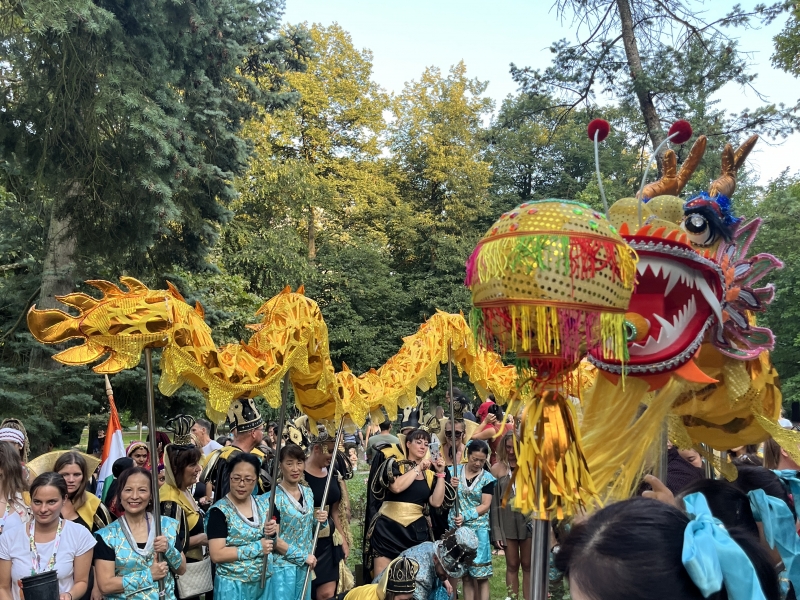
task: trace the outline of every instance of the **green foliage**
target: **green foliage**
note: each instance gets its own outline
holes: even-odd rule
[[[792,74],[796,77],[800,76],[800,8],[796,5],[791,13],[783,30],[774,38],[775,42],[775,52],[772,57],[772,64],[776,67],[784,70]]]
[[[750,253],[769,252],[784,261],[784,268],[772,274],[769,279],[776,284],[776,298],[758,322],[771,328],[776,337],[776,347],[770,356],[781,378],[784,405],[788,406],[791,401],[800,401],[800,244],[800,178],[784,176],[769,185],[762,200],[755,205],[755,213],[764,219],[764,223]]]

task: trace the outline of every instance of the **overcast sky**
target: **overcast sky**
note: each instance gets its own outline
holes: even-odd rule
[[[509,63],[544,69],[551,61],[550,43],[561,38],[574,39],[575,35],[570,22],[560,22],[549,0],[407,0],[390,2],[385,0],[286,0],[285,21],[289,23],[307,22],[328,25],[335,22],[351,34],[356,47],[370,49],[374,56],[374,80],[388,92],[400,92],[405,82],[418,78],[427,66],[437,66],[445,72],[452,65],[464,59],[470,76],[489,82],[487,93],[498,107],[503,98],[516,92],[516,87],[509,74]],[[779,32],[785,21],[783,17],[771,26],[760,30],[734,30],[742,49],[751,53],[757,78],[754,86],[770,101],[793,105],[800,96],[800,81],[770,65],[774,34]],[[800,135],[795,134],[787,140],[760,140],[748,161],[764,184],[788,167],[793,172],[800,169]],[[721,105],[735,112],[761,104],[753,91],[729,84],[720,96]],[[712,15],[722,15],[732,3],[723,0],[706,0],[705,5]],[[753,2],[746,0],[742,4],[748,9]]]

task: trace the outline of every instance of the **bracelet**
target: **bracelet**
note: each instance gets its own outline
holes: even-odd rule
[[[443,478],[446,476],[444,472],[439,472],[435,474],[435,477],[439,478]]]
[[[69,595],[69,600],[73,600],[73,596],[72,596],[71,592],[65,592],[63,593]]]

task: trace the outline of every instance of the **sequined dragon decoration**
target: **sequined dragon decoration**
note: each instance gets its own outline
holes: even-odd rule
[[[777,376],[768,358],[775,341],[770,330],[756,326],[755,314],[764,311],[774,296],[774,287],[760,282],[783,263],[769,254],[748,255],[761,223],[760,218],[744,223],[733,215],[730,199],[736,186],[736,174],[758,138],[754,135],[735,150],[728,144],[722,154],[722,174],[706,191],[692,196],[686,201],[678,197],[705,151],[705,137],[699,137],[679,173],[671,150],[665,154],[665,178],[644,188],[643,224],[637,224],[637,198],[620,199],[610,208],[610,219],[639,257],[636,286],[625,316],[628,333],[628,360],[607,359],[595,350],[589,352],[585,371],[597,370],[593,384],[584,394],[583,432],[587,459],[597,485],[624,497],[636,483],[645,459],[642,439],[655,439],[664,417],[670,422],[670,438],[681,447],[694,446],[709,459],[714,459],[701,444],[717,450],[761,442],[771,434],[780,439],[789,434],[775,423],[782,405]],[[628,458],[623,466],[608,460],[608,447],[614,447]],[[607,418],[613,414],[616,424],[611,427]],[[649,408],[642,415],[641,404]]]
[[[246,342],[216,346],[201,305],[190,306],[171,283],[166,290],[151,290],[135,278],[121,277],[125,290],[107,281],[93,280],[86,283],[102,292],[100,299],[81,292],[58,297],[59,301],[77,311],[77,316],[60,310],[29,310],[28,327],[36,339],[49,345],[76,339],[82,342],[57,353],[52,358],[66,365],[85,365],[104,359],[92,369],[97,373],[112,374],[139,365],[144,347],[163,348],[159,390],[169,397],[185,384],[198,388],[207,396],[207,414],[218,423],[223,420],[232,399],[263,395],[272,407],[281,405],[280,382],[288,370],[299,409],[316,421],[337,421],[345,414],[361,425],[369,413],[383,407],[393,419],[398,408],[416,404],[416,390],[435,386],[440,365],[448,361],[448,347],[452,345],[456,367],[467,374],[482,396],[492,392],[499,398],[508,398],[515,393],[514,367],[505,367],[496,354],[479,349],[462,315],[437,312],[413,335],[405,338],[399,352],[378,369],[356,376],[344,365],[341,372],[335,372],[329,355],[327,326],[316,303],[305,296],[302,288],[293,293],[288,288],[265,303],[257,312],[261,322],[249,326],[255,334]]]

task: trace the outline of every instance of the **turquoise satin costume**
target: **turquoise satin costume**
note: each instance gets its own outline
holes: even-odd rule
[[[269,590],[265,600],[311,600],[311,586],[309,582],[304,598],[300,598],[307,570],[305,560],[311,552],[315,522],[313,492],[307,485],[299,485],[303,499],[302,506],[284,490],[282,486],[278,485],[275,502],[276,508],[280,515],[280,530],[279,537],[289,545],[286,555],[273,554],[272,575],[268,586]],[[270,492],[259,498],[268,503]]]
[[[263,556],[261,542],[269,508],[268,497],[262,496],[255,499],[258,516],[258,523],[249,522],[241,516],[234,506],[225,497],[215,503],[208,512],[217,509],[224,515],[228,529],[226,540],[226,546],[237,548],[238,561],[217,564],[214,585],[214,594],[216,598],[232,600],[267,600],[271,582],[271,577],[263,589],[260,585],[261,572],[263,564]],[[271,575],[273,555],[268,556],[268,575]]]
[[[490,534],[489,511],[478,517],[477,508],[482,503],[482,489],[487,485],[496,481],[495,477],[489,472],[484,469],[475,477],[470,486],[467,485],[464,473],[465,465],[458,465],[457,471],[460,481],[457,489],[459,508],[464,521],[463,526],[467,527],[475,533],[478,539],[478,551],[472,566],[468,567],[468,573],[472,578],[483,579],[493,576]],[[448,523],[451,528],[455,528],[455,510],[451,509],[448,516]]]
[[[122,576],[124,593],[105,595],[106,600],[159,600],[157,582],[153,581],[150,569],[153,559],[153,554],[141,555],[132,547],[125,535],[120,521],[118,520],[95,532],[115,554],[115,576]],[[176,549],[179,526],[178,521],[168,517],[161,517],[162,534],[167,538],[169,548],[164,557],[172,569],[178,569],[181,564],[181,552]],[[165,580],[166,600],[176,600],[172,571],[168,571]]]

